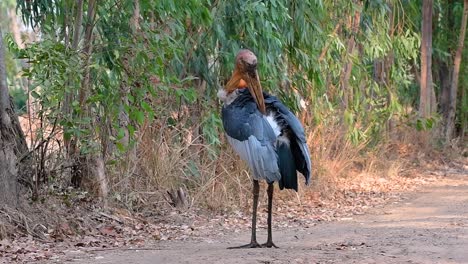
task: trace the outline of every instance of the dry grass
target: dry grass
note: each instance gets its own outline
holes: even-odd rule
[[[119,159],[117,166],[109,166],[108,175],[111,198],[131,210],[138,211],[151,210],[155,212],[170,207],[167,191],[183,189],[187,194],[187,205],[199,208],[206,208],[213,211],[220,211],[232,208],[249,208],[251,201],[251,185],[250,172],[246,166],[224,141],[216,159],[210,157],[210,148],[196,132],[200,130],[198,125],[188,129],[179,127],[167,127],[166,122],[159,120],[160,123],[147,124],[140,129],[136,140],[137,144],[126,156]],[[386,139],[381,140],[379,144],[370,148],[365,143],[354,145],[345,136],[345,130],[337,120],[335,124],[322,125],[307,129],[307,140],[311,151],[313,167],[311,188],[303,186],[298,194],[288,191],[276,195],[285,200],[313,200],[334,198],[349,191],[360,192],[384,192],[393,190],[392,186],[409,185],[405,181],[408,176],[414,176],[416,170],[410,169],[427,165],[429,161],[438,160],[443,157],[448,160],[462,151],[456,147],[462,144],[450,144],[445,156],[435,150],[436,134],[428,132],[419,132],[407,127],[398,127],[389,133]],[[30,123],[23,122],[26,127],[30,134]],[[267,196],[262,191],[263,199]]]
[[[124,163],[118,167],[118,171],[110,175],[110,186],[112,191],[117,194],[127,206],[137,210],[147,204],[158,204],[164,207],[168,206],[167,197],[167,191],[182,188],[188,195],[188,206],[205,207],[212,210],[220,210],[235,204],[241,204],[246,201],[250,190],[250,184],[249,175],[246,167],[230,149],[223,149],[216,159],[211,158],[209,146],[203,144],[200,137],[193,137],[190,130],[162,129],[151,127],[145,127],[141,132],[139,142],[134,151],[129,154]]]
[[[225,142],[216,160],[209,157],[209,147],[203,143],[201,138],[193,135],[198,127],[187,130],[174,128],[170,129],[146,126],[141,132],[138,144],[135,149],[119,167],[118,172],[110,174],[110,187],[114,194],[132,210],[144,210],[151,206],[156,210],[170,206],[167,200],[167,191],[182,188],[188,195],[188,205],[218,211],[234,208],[249,208],[251,201],[251,183],[249,171],[245,165]],[[360,193],[390,192],[411,185],[408,176],[416,176],[411,168],[420,166],[440,154],[435,152],[428,133],[405,129],[392,131],[389,137],[371,148],[363,144],[356,145],[347,140],[343,129],[338,125],[324,127],[316,127],[310,130],[307,136],[311,152],[313,166],[312,187],[303,186],[298,194],[290,191],[277,192],[276,196],[284,200],[305,200],[334,199],[350,191]],[[262,193],[265,199],[267,194]]]

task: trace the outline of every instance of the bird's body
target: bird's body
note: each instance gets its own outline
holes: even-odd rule
[[[298,186],[296,169],[304,175],[308,184],[310,180],[310,160],[308,148],[305,140],[304,131],[299,121],[276,97],[263,93],[266,109],[265,115],[260,112],[253,98],[247,89],[239,89],[234,92],[226,102],[222,110],[223,125],[229,142],[239,155],[249,164],[255,180],[265,180],[269,183],[278,182],[281,189],[285,188],[297,190]]]
[[[311,165],[309,152],[306,142],[303,127],[294,114],[275,97],[262,92],[261,86],[257,72],[257,58],[250,50],[241,50],[236,57],[236,66],[233,74],[226,87],[218,92],[218,96],[224,103],[222,114],[223,125],[229,142],[242,159],[246,161],[253,173],[253,206],[251,243],[236,248],[245,248],[262,247],[256,240],[256,215],[259,193],[259,180],[265,180],[268,184],[268,241],[262,246],[275,247],[272,240],[272,202],[274,186],[273,182],[278,182],[280,189],[284,188],[298,190],[297,170],[304,175],[307,185],[310,181]]]

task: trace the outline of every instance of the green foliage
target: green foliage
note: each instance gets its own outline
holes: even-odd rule
[[[41,40],[16,53],[18,57],[29,60],[30,67],[24,70],[24,76],[33,81],[32,95],[42,104],[43,113],[60,120],[67,136],[76,138],[84,145],[89,142],[94,146],[105,145],[106,137],[114,142],[118,150],[125,151],[126,146],[120,142],[128,132],[132,139],[136,131],[147,123],[160,123],[173,128],[192,128],[201,123],[204,142],[213,147],[212,154],[216,154],[221,128],[216,92],[230,76],[234,65],[234,57],[239,48],[249,48],[258,55],[260,76],[264,89],[279,96],[294,112],[307,111],[312,114],[310,125],[330,123],[338,118],[344,122],[350,140],[356,144],[378,142],[386,130],[389,119],[402,117],[403,109],[416,106],[418,95],[413,71],[418,64],[420,41],[420,1],[323,1],[319,0],[225,1],[198,0],[180,1],[139,1],[140,11],[137,29],[133,24],[134,0],[97,1],[97,17],[94,27],[90,62],[86,61],[82,48],[86,44],[81,33],[79,50],[71,50],[77,1],[65,0],[17,0],[18,6],[25,22],[38,27],[43,35]],[[449,31],[441,31],[435,38],[435,56],[446,57],[443,46],[453,45],[453,37],[446,41]],[[79,102],[77,97],[82,87],[86,68],[90,74],[90,87],[84,105]],[[70,116],[64,115],[61,107],[66,93],[74,94],[73,111]],[[348,91],[343,91],[342,76],[350,61],[352,67]],[[360,16],[358,31],[353,32],[350,22],[357,12]],[[82,32],[86,24],[88,1],[84,1]],[[433,124],[427,121],[417,121],[416,127],[430,128]],[[192,114],[191,118],[180,118],[185,107]],[[348,51],[350,39],[355,39],[355,49]],[[458,19],[459,5],[455,4],[452,8]],[[350,98],[345,109],[342,103],[346,95]],[[446,9],[441,2],[436,1],[441,12]],[[122,122],[122,117],[128,117],[128,122]]]
[[[28,98],[26,93],[21,89],[16,88],[10,90],[10,95],[13,99],[13,102],[16,108],[16,110],[19,115],[24,114],[27,110],[27,102]]]
[[[423,118],[418,118],[416,121],[415,126],[418,131],[429,130],[430,130],[434,127],[435,121],[435,119],[433,118],[429,118],[425,119]]]
[[[71,116],[64,115],[61,105],[64,99],[64,94],[66,90],[77,90],[81,81],[81,74],[82,70],[77,66],[80,60],[79,54],[66,49],[64,45],[51,39],[44,39],[43,41],[30,45],[27,49],[19,50],[15,45],[10,45],[10,50],[15,52],[16,56],[29,62],[29,66],[23,70],[23,77],[33,80],[32,84],[29,88],[32,96],[40,105],[38,114],[53,123],[58,119],[63,127],[66,137],[70,137],[73,135],[83,137],[89,134],[88,131],[80,128],[80,124],[86,123],[86,120],[75,119]],[[75,108],[78,103],[74,102]]]

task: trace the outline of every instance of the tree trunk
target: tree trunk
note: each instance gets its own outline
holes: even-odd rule
[[[439,100],[440,108],[440,112],[443,118],[444,126],[443,128],[445,129],[445,123],[448,119],[448,115],[450,103],[450,89],[452,73],[452,66],[451,68],[453,58],[451,56],[448,58],[437,58],[436,64],[438,67],[437,73],[438,73],[440,89],[440,96]],[[452,39],[455,37],[453,32],[454,26],[454,17],[452,13],[453,5],[453,0],[446,0],[445,5],[445,13],[441,15],[436,19],[439,20],[444,19],[443,27],[441,27],[440,32],[447,34],[447,39]],[[452,45],[448,45],[447,54],[453,54],[453,49]]]
[[[94,24],[96,8],[96,0],[90,0],[88,4],[87,18],[85,30],[84,45],[83,51],[85,58],[84,72],[84,76],[79,94],[79,104],[83,112],[86,112],[84,103],[89,91],[90,73],[89,64],[92,51],[93,33]]]
[[[79,40],[81,32],[82,21],[83,11],[83,0],[77,0],[77,4],[75,17],[73,33],[72,49],[75,50],[77,50],[79,42]]]
[[[460,116],[460,121],[461,119],[460,126],[460,131],[461,139],[462,137],[462,142],[466,142],[467,141],[463,141],[465,138],[468,120],[467,111],[461,111]],[[460,95],[461,101],[461,109],[468,109],[468,99],[465,97],[467,96],[466,93],[467,88],[466,87],[462,89],[461,90],[461,97]],[[466,71],[466,66],[465,68],[465,76],[468,75],[468,71]]]
[[[121,98],[122,98],[120,111],[119,112],[119,124],[121,128],[125,131],[124,137],[119,142],[128,149],[130,142],[130,135],[128,130],[128,126],[130,123],[130,119],[128,115],[125,111],[124,108],[130,104],[128,97],[130,93],[131,87],[125,81],[120,87]],[[133,14],[130,20],[130,27],[132,28],[132,32],[134,36],[134,42],[137,36],[140,31],[140,24],[139,20],[140,16],[140,7],[139,0],[133,0]],[[133,149],[128,152],[130,158],[135,158],[136,153],[133,151],[136,149]],[[127,62],[131,60],[126,59],[123,63],[124,67],[130,67]],[[126,54],[125,57],[132,56],[131,54]]]
[[[83,0],[77,0],[76,10],[75,12],[73,30],[73,38],[72,42],[71,47],[73,51],[78,51],[79,39],[80,39],[82,23],[83,11]],[[64,100],[62,109],[64,114],[67,119],[72,115],[72,110],[71,105],[74,100],[76,96],[75,92],[73,90],[65,89]],[[74,147],[69,139],[64,136],[63,140],[65,148],[69,157],[73,156],[75,151]],[[66,86],[70,86],[70,81],[68,81]],[[68,36],[65,41],[67,44],[68,40]]]
[[[121,99],[122,98],[120,111],[119,114],[119,123],[120,127],[124,129],[125,133],[123,138],[120,141],[121,144],[127,148],[129,147],[130,143],[130,134],[128,130],[128,126],[130,123],[130,119],[128,115],[125,111],[124,108],[130,104],[128,97],[129,93],[130,95],[131,86],[125,82],[120,86]],[[134,40],[135,42],[140,30],[140,24],[139,20],[140,16],[140,7],[139,0],[133,0],[133,14],[130,21],[130,27],[132,28],[132,32],[134,36]],[[136,158],[136,153],[134,147],[132,150],[128,149],[129,153],[129,158]],[[124,67],[130,67],[127,62],[131,60],[125,59],[123,63]],[[131,54],[126,54],[125,57],[132,56]]]
[[[421,69],[420,92],[420,99],[419,112],[421,117],[426,118],[430,117],[432,109],[431,103],[433,100],[433,87],[431,69],[432,59],[432,22],[433,4],[433,0],[423,0],[422,15],[422,32],[421,55]]]
[[[361,15],[361,10],[357,10],[354,12],[354,16],[350,16],[348,20],[348,29],[350,30],[350,34],[347,44],[344,67],[343,68],[341,76],[340,81],[341,88],[343,92],[343,96],[342,105],[345,110],[348,107],[349,101],[352,100],[352,92],[349,87],[349,80],[351,76],[352,66],[353,68],[353,63],[350,57],[354,52],[356,44],[355,38],[358,33]],[[355,4],[361,7],[363,2],[359,1]]]
[[[83,78],[79,94],[79,105],[81,109],[80,118],[90,114],[86,102],[91,90],[90,79],[90,70],[89,66],[90,64],[93,46],[93,32],[96,13],[96,0],[89,0],[88,5],[87,16],[85,29],[83,53],[85,58],[83,67],[84,69]],[[108,192],[107,179],[105,173],[104,160],[103,153],[98,153],[95,155],[88,155],[85,157],[78,157],[78,151],[74,154],[78,161],[87,161],[85,162],[78,162],[80,166],[86,166],[86,168],[80,168],[77,172],[87,171],[92,173],[83,173],[72,175],[72,182],[90,182],[93,187],[96,182],[98,187],[97,194],[103,201],[105,205]],[[71,148],[77,150],[76,146]],[[88,187],[89,190],[92,187]]]
[[[15,135],[11,118],[9,113],[12,112],[8,90],[6,69],[5,64],[5,51],[3,43],[3,35],[0,27],[0,204],[5,204],[11,207],[16,207],[18,204],[18,172],[16,164],[18,160],[15,154]]]
[[[456,104],[458,83],[461,62],[466,30],[467,19],[468,15],[468,0],[464,0],[464,8],[461,25],[460,29],[459,40],[456,53],[454,59],[454,64],[452,72],[452,76],[451,80],[449,96],[449,103],[448,114],[447,119],[445,123],[445,138],[447,142],[452,138],[455,125]]]
[[[139,20],[140,16],[140,7],[139,0],[134,0],[133,5],[133,13],[131,21],[131,26],[133,31],[135,32],[140,30],[140,24]]]
[[[440,108],[440,112],[445,120],[449,119],[448,118],[448,115],[450,103],[450,89],[451,79],[450,81],[451,75],[450,68],[448,62],[438,59],[436,63],[438,66],[438,70],[437,72],[439,77],[440,91],[440,96],[439,100]]]

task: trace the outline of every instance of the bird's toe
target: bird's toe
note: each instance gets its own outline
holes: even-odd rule
[[[268,241],[268,242],[261,245],[262,247],[273,248],[271,247],[275,248],[279,248],[279,247],[275,245],[272,241]]]
[[[232,247],[228,247],[228,249],[237,249],[254,248],[260,248],[263,246],[261,245],[255,241],[254,241],[250,243],[245,245]]]

